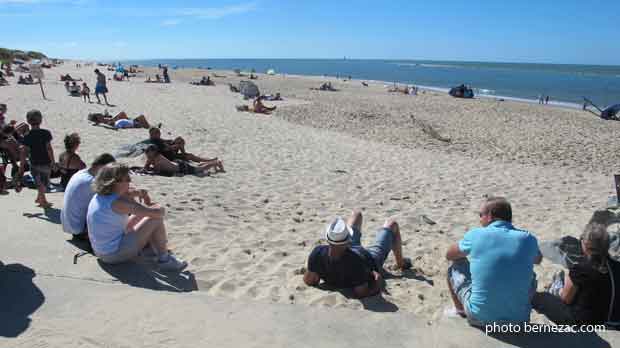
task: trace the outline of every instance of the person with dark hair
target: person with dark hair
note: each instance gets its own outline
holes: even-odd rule
[[[216,157],[214,158],[203,158],[191,153],[186,152],[185,147],[185,141],[182,137],[178,137],[173,140],[165,140],[161,138],[161,130],[156,127],[151,127],[149,130],[149,141],[157,147],[159,153],[170,161],[180,160],[197,162],[198,163],[206,163],[212,165],[216,170],[216,172],[224,172],[223,162]]]
[[[362,214],[356,209],[346,221],[339,217],[326,227],[325,235],[328,245],[319,245],[313,249],[308,259],[308,269],[305,273],[303,279],[305,284],[311,286],[317,286],[322,280],[330,286],[341,289],[352,289],[354,296],[358,298],[362,298],[375,295],[381,290],[383,266],[391,251],[394,256],[397,268],[403,271],[412,267],[411,260],[402,256],[402,239],[399,225],[394,219],[388,219],[378,232],[374,245],[365,248],[361,246]]]
[[[71,133],[73,134],[66,135],[64,139],[65,151],[59,157],[59,169],[61,176],[61,186],[66,187],[71,177],[79,171],[85,168],[86,164],[81,159],[77,152],[78,147],[81,143],[81,139],[77,133]]]
[[[479,213],[481,228],[470,229],[460,241],[449,248],[445,257],[454,263],[448,268],[448,285],[457,314],[468,319],[471,325],[482,326],[487,323],[500,322],[522,323],[529,321],[531,308],[531,299],[536,289],[536,279],[532,266],[541,262],[542,258],[536,237],[529,232],[515,228],[512,224],[512,210],[509,202],[503,197],[489,197],[481,206]]]
[[[101,104],[101,101],[98,94],[102,94],[104,98],[105,104],[109,106],[107,99],[106,93],[108,93],[108,90],[106,84],[106,76],[97,69],[93,70],[97,76],[97,80],[95,90],[95,95],[98,101],[98,104]]]
[[[157,174],[164,175],[195,175],[200,177],[209,175],[209,168],[217,168],[217,164],[213,163],[200,163],[195,166],[189,164],[186,160],[177,159],[172,161],[163,156],[159,151],[158,147],[152,144],[146,148],[145,152],[146,162],[145,160],[144,170],[148,171],[152,171]]]
[[[63,206],[60,217],[63,229],[66,232],[72,234],[74,239],[83,240],[87,240],[86,217],[88,206],[94,194],[91,186],[97,174],[101,168],[111,163],[115,162],[115,158],[107,153],[97,156],[89,168],[80,170],[72,176],[65,187],[63,202]]]
[[[569,270],[566,275],[562,269],[554,275],[552,284],[546,290],[560,299],[565,306],[555,313],[561,317],[556,317],[557,321],[564,324],[603,324],[609,321],[613,310],[615,293],[614,288],[620,285],[620,276],[618,272],[620,264],[609,256],[610,239],[606,225],[594,222],[590,222],[585,228],[579,240],[583,257],[573,264],[569,264]]]
[[[38,194],[35,202],[39,207],[48,208],[53,205],[47,201],[45,194],[49,185],[50,173],[55,166],[53,149],[51,145],[52,135],[48,130],[40,128],[43,116],[39,110],[31,110],[26,114],[27,121],[31,128],[30,132],[24,137],[20,158],[20,165],[19,178],[23,176],[26,166],[26,158],[29,157],[30,161],[30,172],[35,180],[38,188]]]

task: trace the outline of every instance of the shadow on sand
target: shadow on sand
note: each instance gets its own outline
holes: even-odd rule
[[[20,264],[13,264],[5,265],[0,261],[0,337],[17,337],[28,329],[31,321],[30,316],[33,313],[45,302],[45,297],[39,288],[34,284],[32,279],[36,276],[35,272],[30,268]]]
[[[153,290],[176,292],[189,292],[198,290],[197,283],[194,274],[188,271],[184,271],[180,273],[166,272],[160,272],[155,264],[143,262],[131,262],[115,265],[107,264],[98,260],[100,267],[106,272],[123,283],[131,286]]]

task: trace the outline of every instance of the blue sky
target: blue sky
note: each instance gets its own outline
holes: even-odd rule
[[[454,0],[324,1],[239,0],[195,1],[35,0],[0,0],[0,47],[40,50],[54,57],[96,59],[201,58],[341,58],[420,59],[596,64],[620,64],[620,23],[616,17],[620,12],[619,0],[525,0],[508,2],[495,0],[461,1]]]

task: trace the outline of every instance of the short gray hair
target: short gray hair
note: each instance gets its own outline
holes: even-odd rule
[[[102,195],[109,195],[113,193],[114,185],[119,182],[124,178],[129,175],[129,168],[127,165],[120,163],[114,163],[107,165],[100,169],[92,185],[92,188],[95,193]]]

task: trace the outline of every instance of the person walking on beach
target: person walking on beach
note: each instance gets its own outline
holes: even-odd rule
[[[101,101],[98,94],[102,94],[106,105],[110,107],[110,105],[107,100],[106,93],[108,93],[108,90],[106,84],[106,76],[97,69],[93,70],[97,76],[97,80],[95,90],[95,95],[98,101],[98,104],[101,104]]]
[[[549,102],[550,97],[547,95],[545,99],[545,104],[548,104]]]
[[[402,256],[402,241],[398,223],[389,218],[378,232],[375,244],[367,248],[361,246],[362,215],[360,211],[354,211],[346,223],[340,216],[327,226],[325,236],[329,245],[320,245],[315,247],[308,258],[308,269],[304,275],[303,280],[308,286],[317,286],[322,278],[328,285],[342,289],[352,288],[354,296],[361,298],[375,295],[380,291],[382,284],[382,275],[383,265],[391,250],[394,255],[397,267],[403,271],[412,267],[411,260]]]
[[[538,104],[541,104],[541,106],[544,102],[543,96],[544,95],[540,94],[538,96]]]
[[[461,317],[466,317],[471,325],[483,327],[486,323],[501,322],[521,323],[529,321],[531,308],[531,299],[536,289],[536,279],[532,266],[541,262],[542,258],[536,237],[528,231],[517,229],[512,225],[512,213],[510,204],[506,199],[499,197],[490,197],[482,204],[479,212],[481,228],[475,228],[468,231],[460,241],[449,248],[445,258],[453,262],[448,271],[448,285],[456,311]]]
[[[40,207],[45,208],[49,208],[53,205],[48,202],[45,195],[50,182],[51,169],[57,165],[54,162],[54,153],[51,145],[52,135],[48,130],[39,128],[42,122],[42,115],[40,111],[36,110],[31,110],[26,115],[27,121],[31,128],[27,135],[23,139],[23,146],[21,152],[19,178],[22,178],[25,171],[26,161],[27,156],[30,160],[30,172],[34,178],[38,189],[38,193],[35,202]]]

